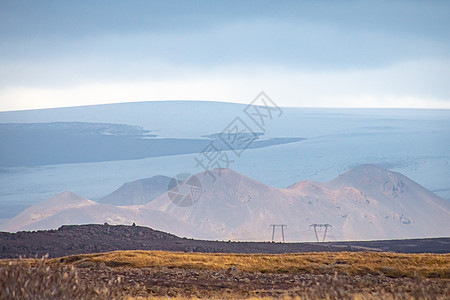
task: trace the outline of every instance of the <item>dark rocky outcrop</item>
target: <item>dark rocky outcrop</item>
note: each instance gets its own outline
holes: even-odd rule
[[[218,252],[229,253],[284,253],[330,251],[389,251],[411,253],[429,252],[434,253],[447,253],[450,248],[450,238],[399,240],[379,241],[345,242],[313,243],[280,243],[258,242],[232,242],[206,241],[181,238],[174,235],[142,226],[108,225],[89,224],[91,225],[65,225],[56,230],[35,231],[31,232],[22,231],[15,233],[0,232],[0,258],[9,258],[42,256],[48,253],[50,257],[58,257],[76,254],[104,252],[119,250],[157,250],[212,253]]]

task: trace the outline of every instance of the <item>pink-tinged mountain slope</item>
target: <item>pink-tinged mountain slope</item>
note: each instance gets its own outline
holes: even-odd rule
[[[400,173],[389,171],[373,165],[362,165],[348,172],[329,182],[324,184],[325,188],[332,191],[355,191],[353,197],[348,198],[360,203],[368,203],[369,207],[373,203],[374,208],[367,210],[368,214],[362,216],[358,219],[348,220],[343,230],[351,237],[358,234],[358,225],[352,223],[368,224],[362,219],[371,218],[376,225],[388,237],[394,234],[403,234],[408,237],[427,236],[440,236],[449,235],[450,221],[450,208],[449,203]]]
[[[69,209],[98,205],[97,203],[75,194],[69,191],[65,191],[28,208],[18,215],[4,224],[2,230],[9,231],[14,231],[23,230],[29,226],[33,229],[33,224],[37,223],[49,217]]]
[[[63,225],[72,224],[101,224],[105,222],[113,225],[122,224],[130,225],[133,223],[142,224],[154,228],[159,228],[164,231],[171,232],[177,229],[180,235],[186,236],[195,230],[188,224],[183,224],[169,215],[158,211],[147,210],[138,206],[115,206],[108,204],[99,204],[70,192],[64,192],[41,202],[27,209],[4,225],[0,230],[13,232],[24,230],[37,230],[56,229]]]
[[[326,183],[303,181],[284,189],[279,189],[268,186],[228,169],[218,169],[196,175],[201,184],[201,189],[196,191],[196,196],[200,196],[195,205],[184,207],[175,205],[171,200],[174,190],[163,194],[145,205],[119,207],[107,204],[97,204],[81,197],[70,206],[61,205],[57,197],[30,208],[9,222],[4,230],[13,231],[27,229],[38,229],[57,228],[64,224],[100,223],[123,224],[135,223],[183,236],[203,239],[236,240],[270,240],[272,235],[270,224],[287,224],[285,232],[286,241],[312,241],[316,239],[313,231],[309,230],[311,224],[332,224],[332,230],[327,233],[327,240],[358,240],[404,238],[450,236],[450,204],[444,200],[403,175],[372,165],[362,165]],[[281,240],[280,231],[276,230],[274,239]],[[33,219],[31,212],[40,216]],[[142,197],[133,191],[133,197]],[[180,193],[187,191],[180,188]],[[212,180],[211,174],[217,179]]]
[[[308,181],[300,182],[286,189],[278,189],[270,187],[227,169],[212,171],[217,179],[214,183],[208,174],[204,173],[196,175],[202,181],[202,193],[198,202],[190,207],[180,207],[173,204],[165,194],[144,206],[148,209],[162,211],[198,229],[191,236],[215,239],[266,240],[271,238],[270,224],[287,224],[286,241],[315,240],[314,233],[308,229],[311,224],[329,224],[333,226],[332,231],[327,233],[327,239],[340,240],[406,238],[440,236],[450,236],[449,224],[450,216],[449,204],[442,199],[401,174],[389,171],[373,165],[363,165],[346,173],[327,183],[320,183]],[[277,229],[276,238],[280,237]]]

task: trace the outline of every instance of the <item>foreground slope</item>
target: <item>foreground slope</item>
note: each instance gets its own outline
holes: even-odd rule
[[[304,253],[269,255],[265,254],[215,254],[154,251],[113,251],[115,252],[75,255],[52,259],[16,259],[0,260],[0,299],[7,299],[131,299],[173,299],[345,299],[448,299],[449,283],[449,254],[409,254],[361,252],[357,253],[342,252],[338,253]]]

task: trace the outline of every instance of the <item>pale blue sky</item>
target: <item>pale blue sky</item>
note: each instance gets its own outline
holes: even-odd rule
[[[262,89],[281,106],[320,107],[409,107],[450,108],[450,2],[446,1],[12,1],[0,0],[0,110],[9,110],[119,102],[159,100],[211,100],[249,103]]]

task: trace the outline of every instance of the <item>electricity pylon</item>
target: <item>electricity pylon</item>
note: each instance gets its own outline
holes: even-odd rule
[[[321,242],[324,242],[326,238],[326,233],[327,235],[328,228],[332,229],[332,225],[328,224],[311,224],[309,227],[309,229],[310,231],[312,226],[314,229],[315,234],[317,242],[320,242],[319,237],[317,232],[317,228],[319,228],[319,232],[324,226],[325,230]]]
[[[283,224],[271,224],[270,227],[272,227],[272,242],[274,242],[275,232],[275,228],[281,228],[282,240],[282,242],[285,242],[284,229],[285,228],[287,228],[287,225]]]

